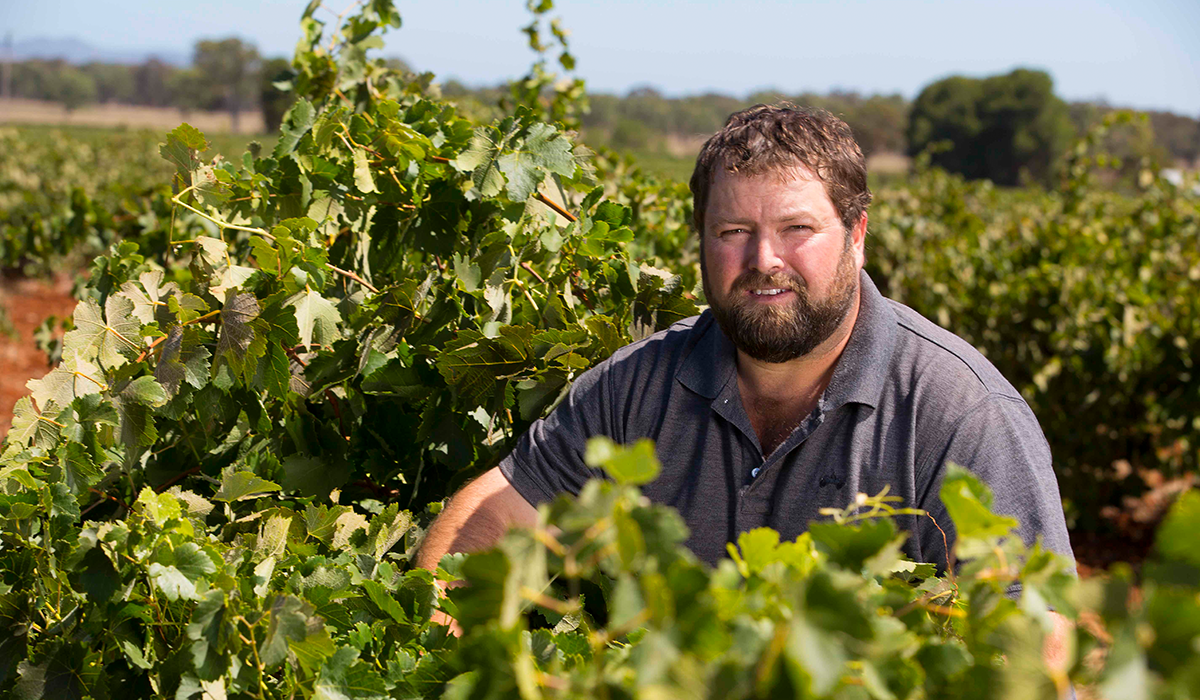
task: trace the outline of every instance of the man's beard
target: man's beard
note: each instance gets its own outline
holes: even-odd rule
[[[848,244],[842,253],[828,297],[822,300],[811,300],[804,280],[799,275],[780,273],[770,275],[757,271],[746,271],[734,281],[728,300],[718,300],[710,285],[702,251],[702,282],[707,299],[720,328],[739,350],[752,358],[769,363],[782,363],[809,354],[837,330],[855,303],[858,286],[858,273]],[[794,301],[786,305],[756,304],[744,291],[771,288],[790,290],[796,295]]]

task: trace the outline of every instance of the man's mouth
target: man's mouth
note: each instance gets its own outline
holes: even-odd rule
[[[774,296],[790,290],[779,288],[769,288],[767,289],[758,289],[750,290],[753,295],[758,296]]]

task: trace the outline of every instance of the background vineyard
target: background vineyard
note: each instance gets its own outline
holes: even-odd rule
[[[709,571],[680,548],[681,526],[670,512],[641,504],[635,489],[656,470],[652,448],[596,445],[588,458],[616,479],[545,511],[539,532],[514,535],[495,553],[447,559],[441,576],[472,581],[443,605],[465,623],[461,642],[432,624],[432,574],[408,567],[423,527],[459,484],[495,464],[529,423],[550,409],[576,375],[620,347],[694,313],[703,302],[687,187],[574,140],[584,104],[580,82],[556,82],[547,57],[570,67],[565,35],[535,6],[530,38],[542,58],[494,107],[454,106],[419,79],[367,57],[372,31],[399,23],[391,3],[374,1],[340,27],[324,27],[306,13],[291,82],[297,101],[271,140],[215,143],[186,124],[166,135],[8,128],[0,132],[0,257],[9,269],[33,276],[80,267],[75,316],[40,341],[57,365],[18,402],[0,460],[2,539],[0,686],[24,697],[172,696],[323,697],[760,696],[780,693],[846,697],[1054,696],[1073,678],[1111,697],[1183,697],[1200,690],[1194,533],[1200,505],[1187,495],[1159,534],[1155,559],[1136,577],[1127,569],[1077,585],[1051,556],[1000,540],[1012,522],[988,513],[986,490],[962,474],[942,490],[960,533],[959,556],[975,561],[947,580],[899,559],[887,499],[867,498],[794,544],[760,531],[742,536],[730,562]],[[1186,490],[1200,466],[1200,384],[1193,365],[1200,334],[1200,205],[1194,193],[1160,179],[1147,161],[1120,190],[1104,186],[1106,129],[1131,128],[1118,114],[1069,151],[1050,185],[1006,190],[918,164],[911,176],[879,187],[871,214],[867,269],[885,292],[975,343],[1029,399],[1051,442],[1068,518],[1077,533],[1113,529],[1151,486]],[[1065,672],[1039,666],[1045,601],[1083,623],[1074,634],[1078,652]],[[1020,604],[1001,594],[1017,578],[1027,585]]]

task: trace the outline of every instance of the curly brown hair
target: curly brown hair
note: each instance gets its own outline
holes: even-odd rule
[[[731,115],[721,130],[709,138],[699,153],[689,185],[693,196],[693,225],[702,234],[710,186],[717,168],[744,175],[781,172],[792,167],[803,166],[817,175],[835,207],[847,232],[851,231],[872,199],[867,183],[865,160],[848,124],[825,110],[802,109],[791,103],[783,102],[772,106],[759,104]]]

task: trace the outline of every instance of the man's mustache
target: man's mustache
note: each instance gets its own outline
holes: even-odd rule
[[[805,293],[806,287],[804,281],[799,275],[782,273],[778,273],[769,275],[760,271],[748,271],[737,277],[732,286],[733,291],[748,291],[756,289],[775,288],[787,290],[802,294]]]

